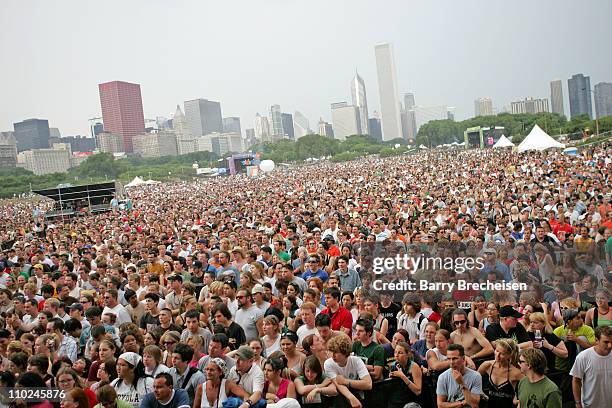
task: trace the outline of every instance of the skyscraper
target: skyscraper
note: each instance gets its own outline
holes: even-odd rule
[[[270,113],[271,127],[272,135],[274,140],[281,140],[284,136],[282,122],[282,118],[281,114],[282,114],[280,105],[275,104],[270,107]]]
[[[14,132],[9,131],[7,132],[0,132],[0,169],[12,168],[16,167],[17,161],[17,152],[16,141],[14,136]]]
[[[14,135],[17,145],[18,152],[34,149],[48,148],[50,135],[48,120],[34,119],[28,119],[14,124]]]
[[[176,111],[173,117],[173,121],[174,135],[176,139],[176,144],[177,154],[180,155],[188,154],[196,151],[195,139],[184,115],[180,108],[180,105],[177,105]]]
[[[97,134],[103,132],[104,130],[103,122],[103,118],[99,117],[95,118],[89,119],[89,123],[91,135],[92,138],[95,138]]]
[[[99,84],[99,94],[104,126],[105,131],[121,135],[123,139],[124,152],[133,152],[132,141],[133,137],[145,131],[144,115],[142,101],[140,85],[121,81],[113,81],[111,82]]]
[[[565,117],[564,108],[564,102],[563,97],[562,82],[559,78],[550,82],[551,94],[551,105],[553,113],[557,113]]]
[[[404,95],[404,106],[407,111],[411,109],[416,105],[415,102],[415,95],[412,93],[407,93],[405,94]]]
[[[318,134],[321,136],[333,139],[334,138],[334,134],[332,125],[330,123],[326,122],[321,118],[318,124],[319,129]]]
[[[282,113],[281,115],[283,132],[288,138],[293,139],[295,138],[294,128],[293,121],[293,115],[288,113]]]
[[[381,141],[382,141],[382,139],[381,122],[377,111],[373,111],[373,117],[369,119],[370,136],[376,140]]]
[[[398,99],[398,94],[396,76],[396,71],[391,44],[386,43],[375,46],[375,50],[378,81],[382,128],[382,139],[385,141],[402,137],[402,132],[400,114],[400,105]]]
[[[215,132],[220,133],[223,131],[223,124],[220,103],[201,98],[184,102],[185,113],[185,117],[188,125],[194,138],[204,135],[210,134]]]
[[[368,113],[367,99],[366,92],[365,84],[362,78],[356,72],[354,77],[351,83],[351,91],[353,107],[354,105],[359,110],[360,120],[360,124],[361,134],[369,134]]]
[[[293,119],[294,123],[294,131],[296,140],[304,136],[312,133],[312,132],[309,126],[309,122],[307,118],[299,111],[295,111]]]
[[[575,74],[568,81],[568,88],[570,107],[570,117],[572,118],[579,115],[587,114],[589,118],[593,118],[592,109],[590,81],[590,77],[579,74]]]
[[[413,142],[416,138],[417,131],[416,124],[414,108],[416,104],[415,101],[415,95],[412,93],[405,93],[404,96],[404,109],[402,112],[402,131],[405,139],[410,142]]]
[[[331,105],[332,121],[334,133],[334,138],[338,140],[345,140],[348,136],[361,134],[360,124],[359,109],[355,106],[349,105],[345,102],[341,102],[339,103],[335,103]]]
[[[240,118],[238,117],[225,117],[227,118],[223,118],[223,132],[226,133],[233,133],[242,134],[241,127]]]
[[[255,135],[257,139],[261,142],[267,142],[271,141],[270,125],[267,116],[262,116],[257,113],[255,120]]]
[[[607,116],[612,115],[612,83],[601,82],[595,85],[594,90],[595,107],[596,111],[596,116],[598,119]]]
[[[489,97],[481,97],[474,100],[475,110],[475,116],[489,116],[493,115],[493,108],[492,99]]]

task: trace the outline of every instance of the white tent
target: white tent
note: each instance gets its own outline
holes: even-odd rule
[[[137,176],[132,180],[132,181],[124,186],[126,188],[133,187],[145,184],[147,183],[141,178]]]
[[[545,132],[536,124],[531,131],[527,137],[521,142],[517,148],[518,152],[524,152],[530,150],[537,150],[542,151],[551,148],[565,148],[564,144],[560,143],[555,140]]]
[[[514,147],[514,144],[504,135],[502,135],[498,141],[494,144],[493,148],[497,148]]]
[[[148,185],[155,184],[159,184],[162,182],[158,181],[157,181],[150,179],[145,182],[144,183]]]

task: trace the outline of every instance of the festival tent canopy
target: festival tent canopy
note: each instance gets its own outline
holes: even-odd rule
[[[564,144],[560,143],[555,140],[545,132],[536,124],[531,131],[527,137],[519,144],[518,148],[518,152],[523,152],[531,150],[537,150],[542,151],[551,148],[565,148]]]
[[[145,184],[147,183],[141,178],[137,176],[131,181],[131,182],[125,185],[126,188],[133,187]]]
[[[158,181],[157,181],[150,179],[145,182],[144,183],[148,185],[155,184],[159,184],[162,182]]]
[[[498,141],[497,141],[493,147],[493,148],[497,148],[514,147],[514,144],[504,135],[502,135]]]

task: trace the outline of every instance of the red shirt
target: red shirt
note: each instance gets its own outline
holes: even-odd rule
[[[336,245],[332,245],[328,250],[328,255],[332,257],[337,257],[341,255],[340,249]]]
[[[330,315],[332,324],[331,326],[332,330],[340,331],[343,327],[348,329],[350,337],[352,335],[352,325],[353,321],[351,312],[342,306],[339,306],[339,309],[333,314],[329,308],[330,307],[325,308],[321,313]]]
[[[559,223],[553,227],[553,233],[558,237],[563,234],[559,234],[559,232],[564,232],[567,234],[566,235],[574,232],[574,231],[573,227],[569,224],[568,223],[564,223],[562,227]]]

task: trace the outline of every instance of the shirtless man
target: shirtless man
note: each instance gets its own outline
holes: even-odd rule
[[[494,351],[491,344],[477,328],[469,327],[468,318],[467,313],[462,309],[455,309],[452,315],[453,324],[456,329],[451,334],[452,343],[457,344],[462,344],[465,350],[465,355],[470,357],[474,360],[484,358],[492,355]]]

